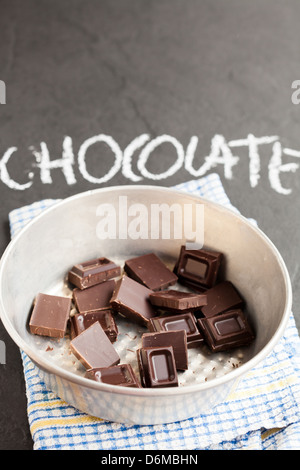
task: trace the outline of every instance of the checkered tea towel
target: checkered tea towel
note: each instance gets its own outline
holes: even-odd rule
[[[204,450],[230,450],[234,449],[275,450],[300,449],[300,342],[293,315],[291,314],[284,336],[265,360],[247,373],[225,402],[215,407],[211,411],[180,422],[150,426],[128,425],[107,421],[87,415],[73,408],[49,391],[39,377],[37,369],[28,356],[22,351],[28,406],[28,417],[35,450]],[[217,174],[211,174],[203,178],[178,185],[178,189],[213,200],[233,209]],[[10,212],[9,217],[12,237],[16,234],[25,224],[44,209],[57,202],[57,200],[44,200]]]

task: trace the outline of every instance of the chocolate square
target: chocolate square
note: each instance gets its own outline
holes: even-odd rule
[[[177,281],[177,277],[154,253],[144,255],[125,261],[124,271],[132,278],[152,290],[157,290],[164,289],[170,285],[174,285]]]
[[[165,316],[156,317],[149,320],[148,327],[149,331],[153,332],[158,331],[164,331],[185,330],[187,335],[187,344],[188,348],[196,347],[204,343],[204,339],[202,334],[199,330],[196,323],[196,320],[192,312],[188,312],[188,313]]]
[[[137,356],[142,386],[146,388],[156,388],[178,386],[178,379],[174,357],[173,353],[173,349],[170,345],[169,347],[150,347],[142,348],[137,350]]]
[[[84,262],[76,265],[72,267],[68,274],[68,279],[70,283],[71,283],[80,289],[85,289],[92,286],[118,276],[121,274],[121,268],[112,261],[104,257],[99,258]]]
[[[253,341],[255,337],[246,317],[241,309],[236,309],[211,317],[198,319],[198,324],[205,338],[205,341],[209,347],[214,352],[223,351],[242,346],[248,345]]]
[[[206,292],[207,298],[207,304],[201,308],[201,311],[205,317],[215,316],[216,315],[231,309],[239,309],[244,307],[244,301],[235,287],[230,281],[224,281],[207,290]]]
[[[102,327],[101,327],[99,322],[96,322],[81,333],[70,342],[70,348],[73,353],[86,369],[90,369],[102,367],[109,367],[117,364],[120,362],[120,358],[114,347],[108,338]]]
[[[189,293],[171,289],[158,292],[153,292],[149,297],[151,304],[163,310],[175,312],[182,312],[196,310],[203,306],[207,304],[207,298],[206,294]]]
[[[79,313],[84,313],[92,311],[96,311],[110,308],[110,301],[114,290],[116,285],[116,280],[109,280],[96,285],[83,290],[77,288],[73,290],[73,296],[74,302]]]
[[[176,369],[181,370],[188,370],[188,362],[187,339],[187,335],[185,330],[175,330],[173,331],[165,331],[146,333],[142,335],[142,348],[149,347],[155,347],[172,346],[173,350],[176,367]]]
[[[142,325],[147,325],[148,320],[157,314],[154,308],[149,301],[149,295],[152,291],[138,282],[125,275],[117,282],[110,304],[112,308],[131,320]]]
[[[71,305],[71,299],[63,297],[39,293],[35,300],[34,305],[29,324],[29,327],[32,334],[57,338],[63,338],[65,334],[70,313]]]
[[[216,282],[217,278],[223,255],[218,252],[203,249],[197,250],[188,250],[182,245],[179,257],[174,270],[178,277],[178,281],[196,289],[199,288],[200,291],[204,289],[211,288]]]

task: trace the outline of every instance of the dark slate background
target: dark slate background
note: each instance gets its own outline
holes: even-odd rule
[[[194,167],[199,168],[210,151],[211,139],[220,133],[227,141],[246,138],[249,133],[258,137],[276,135],[283,146],[300,151],[300,107],[292,103],[292,82],[300,78],[300,34],[299,21],[300,5],[297,0],[253,0],[247,3],[236,0],[105,0],[0,0],[0,79],[6,83],[7,95],[5,105],[0,105],[0,160],[9,148],[17,147],[7,166],[11,178],[22,184],[28,182],[30,172],[34,174],[31,187],[23,191],[12,190],[0,180],[0,248],[1,254],[9,242],[8,214],[10,210],[43,198],[63,198],[98,186],[85,180],[78,170],[77,155],[81,144],[91,137],[100,134],[111,135],[123,150],[137,136],[147,132],[152,138],[165,134],[175,137],[186,148],[192,135],[199,138]],[[252,188],[249,182],[249,157],[247,148],[232,149],[241,159],[233,169],[233,179],[225,179],[222,163],[215,167],[233,204],[246,216],[255,218],[261,227],[281,251],[290,273],[294,290],[294,312],[298,328],[300,324],[299,299],[299,247],[300,171],[282,173],[280,177],[283,186],[292,190],[289,195],[279,194],[271,188],[268,176],[268,166],[272,151],[272,144],[260,148],[261,164],[260,178],[256,187]],[[0,325],[0,338],[6,345],[6,365],[0,365],[0,449],[33,449],[26,413],[26,397],[19,351]],[[61,157],[64,136],[72,137],[75,160],[74,170],[77,183],[69,186],[59,168],[51,172],[53,184],[42,184],[30,146],[39,149],[41,141],[47,143],[52,161]],[[89,173],[99,178],[107,173],[113,162],[112,154],[104,144],[91,147],[86,160]],[[168,169],[175,160],[174,148],[168,143],[153,152],[147,164],[149,171],[158,174]],[[183,168],[170,177],[159,182],[144,178],[142,184],[174,185],[194,178]],[[106,185],[119,185],[132,183],[119,171]],[[297,163],[297,157],[284,156],[283,163]],[[132,162],[135,166],[138,152]]]

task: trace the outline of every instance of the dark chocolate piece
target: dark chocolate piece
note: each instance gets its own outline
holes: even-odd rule
[[[93,312],[90,312],[82,314],[77,314],[73,315],[70,319],[71,329],[71,339],[73,339],[97,321],[99,322],[111,342],[115,342],[118,334],[118,330],[112,311],[110,309]]]
[[[148,329],[152,332],[164,331],[185,330],[187,335],[187,344],[188,348],[196,347],[204,343],[204,339],[202,334],[199,330],[196,324],[196,320],[192,312],[188,312],[188,313],[157,317],[150,319],[148,325]]]
[[[70,348],[73,353],[86,369],[90,369],[104,367],[109,367],[117,364],[120,362],[120,358],[114,347],[108,338],[102,327],[101,327],[99,322],[96,322],[76,337],[70,342]]]
[[[240,295],[234,286],[230,281],[225,281],[216,285],[210,289],[206,291],[207,297],[207,305],[202,307],[201,311],[205,317],[214,316],[228,310],[240,308],[244,307],[244,302]]]
[[[77,309],[80,313],[84,313],[92,311],[96,311],[110,308],[110,301],[116,284],[116,280],[109,280],[83,290],[77,289],[77,288],[73,290],[73,298]]]
[[[175,330],[173,331],[164,331],[158,332],[146,333],[142,335],[142,348],[149,347],[155,347],[172,346],[173,350],[176,367],[176,369],[181,370],[188,370],[188,362],[187,339],[187,335],[185,330]]]
[[[177,281],[177,277],[154,253],[144,255],[125,261],[124,271],[132,278],[152,290],[157,290],[164,289],[169,286],[174,285]]]
[[[92,286],[105,281],[121,275],[121,267],[117,265],[112,261],[104,257],[99,258],[95,259],[78,264],[72,267],[68,274],[68,279],[70,283],[71,283],[80,289],[85,289]]]
[[[119,365],[104,368],[100,368],[90,369],[86,371],[85,377],[98,382],[127,387],[142,388],[130,364],[121,364]]]
[[[237,309],[212,317],[198,319],[198,324],[205,338],[206,343],[213,352],[224,351],[234,348],[250,344],[254,338],[253,332],[242,310],[241,309]]]
[[[206,294],[189,293],[170,289],[171,290],[166,290],[152,293],[149,297],[151,304],[163,310],[170,310],[175,313],[176,311],[181,312],[194,310],[207,304],[207,299]]]
[[[201,249],[197,250],[188,250],[182,245],[179,257],[175,267],[175,273],[178,275],[178,281],[197,289],[198,286],[200,290],[204,289],[211,288],[216,282],[223,255],[221,253],[213,251]]]
[[[149,319],[157,315],[156,311],[149,301],[149,295],[152,291],[138,282],[132,279],[127,276],[123,276],[117,283],[116,287],[110,302],[112,308],[131,320],[142,325],[146,325]]]
[[[39,293],[36,298],[30,320],[29,327],[32,334],[52,337],[57,338],[63,338],[65,334],[69,317],[71,306],[71,299],[69,298],[45,294]]]
[[[173,348],[170,346],[168,347],[148,347],[137,350],[137,356],[142,386],[146,388],[154,388],[178,386],[178,379],[173,352]]]

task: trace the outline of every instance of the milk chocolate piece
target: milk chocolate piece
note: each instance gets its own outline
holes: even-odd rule
[[[195,310],[207,304],[207,298],[206,294],[189,293],[170,289],[150,294],[149,297],[151,304],[163,310],[172,311],[175,313],[176,311],[181,312]]]
[[[117,283],[116,287],[110,302],[112,308],[131,320],[142,325],[146,325],[149,319],[157,315],[156,311],[149,301],[149,295],[152,291],[138,282],[124,275]]]
[[[71,307],[71,299],[63,297],[39,293],[36,298],[30,320],[29,327],[32,334],[52,337],[57,338],[63,338],[65,334]]]
[[[157,290],[164,289],[169,286],[174,285],[177,281],[177,277],[154,253],[144,255],[125,261],[124,271],[132,278],[152,290]]]
[[[228,310],[235,309],[243,308],[244,304],[244,301],[237,290],[234,286],[230,281],[225,281],[216,285],[210,289],[206,291],[207,297],[207,304],[201,308],[202,314],[206,317],[214,316]]]
[[[101,327],[99,322],[96,322],[76,337],[70,342],[70,348],[73,353],[86,369],[90,369],[104,367],[109,367],[117,364],[120,362],[120,358],[114,347],[108,338],[102,327]]]
[[[224,351],[234,348],[250,344],[254,338],[254,334],[242,310],[241,309],[237,309],[212,317],[198,319],[198,324],[205,338],[206,343],[213,352]]]
[[[149,347],[155,347],[172,346],[173,350],[176,367],[177,370],[188,370],[188,362],[187,339],[187,335],[185,330],[175,330],[173,331],[164,331],[158,332],[146,333],[142,335],[142,348]]]
[[[73,315],[70,319],[71,329],[71,339],[73,339],[97,321],[99,322],[111,342],[115,342],[118,334],[118,330],[112,311],[108,309],[94,312],[90,312],[82,314],[77,314]]]
[[[142,388],[130,364],[119,364],[121,365],[110,366],[112,367],[90,369],[86,371],[85,377],[98,382],[113,385],[117,385],[127,387]]]
[[[76,307],[80,313],[84,313],[92,311],[97,311],[110,308],[110,301],[116,284],[116,280],[109,280],[83,290],[77,289],[77,288],[73,290],[73,297]]]
[[[150,319],[148,323],[148,327],[149,331],[153,332],[164,331],[185,330],[187,335],[187,345],[189,349],[203,344],[204,340],[202,333],[199,330],[196,323],[196,320],[192,312],[188,312],[188,313],[157,317]]]
[[[217,278],[223,255],[221,253],[213,251],[201,249],[197,250],[188,250],[182,245],[178,261],[174,269],[179,281],[196,289],[196,291],[198,287],[200,291],[204,289],[211,288],[216,282]]]
[[[173,352],[173,348],[171,346],[167,347],[150,347],[142,348],[137,350],[137,356],[142,386],[146,388],[154,388],[178,386],[178,379]]]
[[[99,258],[95,259],[78,264],[72,267],[68,274],[68,279],[70,283],[71,283],[80,289],[84,289],[118,276],[120,276],[121,272],[121,268],[112,261],[104,257]]]

